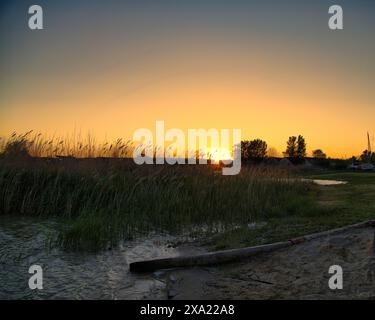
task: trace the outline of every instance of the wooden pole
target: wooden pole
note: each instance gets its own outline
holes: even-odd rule
[[[218,251],[214,252],[197,255],[176,257],[133,262],[129,266],[131,272],[151,272],[160,269],[166,269],[197,266],[204,265],[214,265],[238,261],[253,256],[257,254],[269,252],[288,247],[301,243],[322,237],[346,231],[351,229],[375,226],[375,219],[347,226],[322,232],[311,234],[281,242],[276,243],[244,248]],[[374,234],[374,249],[375,247],[375,232]]]

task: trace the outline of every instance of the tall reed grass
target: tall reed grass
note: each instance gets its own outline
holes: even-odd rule
[[[238,176],[222,176],[220,167],[199,165],[171,166],[149,165],[137,166],[131,162],[119,159],[50,159],[32,158],[20,160],[10,160],[6,157],[0,160],[0,214],[54,217],[60,217],[66,222],[58,238],[59,243],[70,248],[92,247],[99,248],[116,244],[119,240],[150,232],[188,232],[194,230],[203,230],[214,232],[221,228],[230,228],[234,225],[245,224],[258,220],[264,220],[269,217],[284,216],[311,208],[307,194],[309,186],[305,183],[289,179],[290,172],[280,168],[260,166],[243,168]]]
[[[31,130],[25,133],[20,134],[13,132],[9,137],[0,139],[0,154],[10,152],[19,156],[22,151],[32,157],[66,157],[87,158],[100,157],[123,158],[132,156],[133,146],[131,141],[120,138],[110,142],[106,139],[104,141],[100,141],[93,135],[89,133],[85,134],[75,131],[71,134],[61,137],[53,135],[47,136]]]
[[[82,135],[81,132],[73,132],[73,134],[62,137],[53,136],[49,137],[40,133],[34,133],[32,130],[25,133],[18,134],[14,132],[7,138],[0,137],[0,156],[14,157],[19,158],[19,156],[57,158],[67,157],[76,158],[132,158],[136,146],[140,148],[148,147],[147,143],[145,144],[135,144],[132,140],[128,139],[119,138],[111,142],[105,141],[99,141],[91,134]],[[190,154],[187,150],[186,157],[206,158],[210,161],[214,155],[210,151],[200,150]],[[154,145],[154,158],[157,151],[160,147]]]

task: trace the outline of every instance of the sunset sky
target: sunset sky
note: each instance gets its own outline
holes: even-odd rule
[[[346,157],[360,154],[367,146],[366,133],[375,134],[375,0],[346,1],[256,0],[191,0],[187,1],[167,0],[99,1],[95,0],[25,1],[18,0],[0,3],[0,136],[9,135],[12,131],[22,132],[33,129],[48,134],[63,135],[77,129],[91,132],[99,138],[131,137],[134,130],[143,127],[154,130],[155,120],[164,120],[167,128],[237,128],[242,129],[243,139],[261,138],[281,152],[289,135],[305,135],[309,151],[321,147],[329,156]],[[33,4],[40,4],[44,10],[44,30],[31,31],[28,27],[28,7]],[[333,4],[340,4],[344,11],[344,30],[333,31],[328,28],[328,7]]]

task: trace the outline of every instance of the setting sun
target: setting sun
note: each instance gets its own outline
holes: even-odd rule
[[[227,149],[223,148],[211,148],[209,152],[209,157],[216,163],[217,163],[222,160],[231,160],[233,159],[232,152]]]

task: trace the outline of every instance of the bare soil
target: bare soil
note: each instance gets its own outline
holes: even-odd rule
[[[271,253],[258,255],[244,262],[211,267],[174,270],[169,273],[167,284],[168,299],[375,299],[375,269],[374,228],[364,228],[362,229],[354,229],[341,233],[310,241]],[[343,290],[331,290],[328,285],[328,281],[331,275],[327,272],[332,265],[340,265],[343,270]]]

